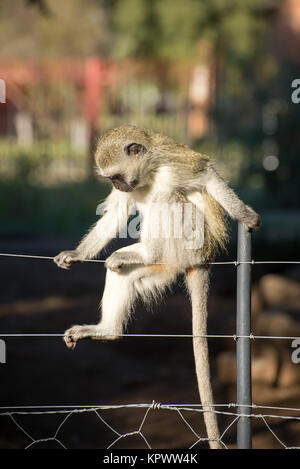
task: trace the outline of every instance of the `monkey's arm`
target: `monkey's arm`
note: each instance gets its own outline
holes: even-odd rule
[[[228,213],[231,217],[243,223],[246,230],[254,229],[258,229],[261,223],[259,215],[250,207],[242,202],[230,187],[225,182],[212,166],[207,167],[206,182],[206,188],[208,192]]]
[[[83,238],[75,250],[71,251],[64,251],[60,253],[54,258],[54,262],[60,267],[68,270],[72,264],[76,262],[80,262],[95,257],[118,233],[126,223],[128,218],[129,198],[125,193],[118,192],[114,189],[105,201],[104,205],[103,216],[95,223],[87,234]]]

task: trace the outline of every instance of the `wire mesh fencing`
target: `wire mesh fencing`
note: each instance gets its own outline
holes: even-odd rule
[[[69,449],[61,434],[63,427],[71,417],[81,414],[93,414],[105,426],[105,430],[109,433],[109,443],[105,449],[118,448],[119,441],[135,436],[141,439],[142,445],[145,449],[155,449],[145,427],[147,420],[152,412],[167,411],[174,412],[186,427],[190,435],[190,444],[187,449],[197,448],[200,443],[208,442],[210,438],[202,437],[189,421],[185,414],[192,412],[200,414],[204,412],[201,404],[161,404],[153,401],[152,403],[140,404],[69,406],[49,406],[45,407],[39,406],[0,407],[0,416],[11,420],[16,427],[21,431],[27,440],[24,449],[28,449],[48,442],[54,442],[63,449]],[[291,446],[276,434],[272,427],[272,421],[289,420],[300,422],[300,408],[251,405],[251,413],[246,415],[235,411],[239,407],[236,403],[212,404],[215,408],[214,413],[228,417],[229,421],[218,440],[224,449],[228,449],[226,438],[229,432],[242,416],[260,421],[283,449],[300,449],[300,446]],[[121,409],[140,409],[144,411],[138,425],[127,432],[123,432],[115,425],[111,424],[105,414],[109,410],[117,411]],[[19,421],[20,416],[37,416],[42,415],[46,418],[54,414],[62,417],[53,433],[39,438],[33,435],[30,429],[30,423],[24,424]]]

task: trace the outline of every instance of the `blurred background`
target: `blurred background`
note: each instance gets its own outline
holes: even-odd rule
[[[261,214],[263,223],[260,231],[253,236],[253,259],[299,261],[300,195],[299,173],[300,169],[300,104],[292,101],[293,81],[300,78],[300,3],[295,0],[121,0],[0,0],[0,78],[6,83],[6,103],[0,103],[0,251],[51,256],[64,249],[72,249],[96,218],[96,206],[108,194],[110,187],[99,182],[93,174],[93,156],[97,139],[108,129],[126,123],[152,128],[213,157],[222,173],[243,200]],[[114,344],[82,342],[71,354],[58,339],[38,339],[7,338],[7,364],[1,366],[1,405],[102,404],[156,402],[171,403],[198,402],[191,343],[188,339],[126,339]],[[97,305],[102,292],[105,272],[101,264],[75,266],[70,272],[60,271],[51,262],[1,258],[0,326],[2,332],[62,332],[74,323],[94,323],[98,316]],[[296,265],[267,265],[253,267],[253,333],[257,335],[300,335],[300,269]],[[253,399],[255,404],[300,407],[300,366],[291,362],[291,341],[274,340],[253,343]],[[180,278],[171,295],[153,312],[147,312],[140,304],[128,332],[157,333],[191,333],[190,307]],[[232,334],[235,329],[235,267],[216,265],[213,269],[209,333]],[[235,402],[235,344],[224,340],[210,340],[216,403]],[[145,433],[155,448],[189,447],[195,437],[174,412],[149,413]],[[110,430],[92,415],[72,417],[62,438],[69,447],[105,447],[111,440]],[[23,447],[29,439],[7,418],[2,417],[0,429],[0,447]],[[293,420],[272,419],[272,428],[287,445],[300,445],[300,424]],[[109,422],[121,431],[132,431],[139,424],[139,411],[127,410],[109,413]],[[282,447],[261,421],[254,421],[254,448]],[[32,417],[23,417],[37,438],[48,434],[55,423],[46,416],[38,420]],[[232,222],[232,240],[227,254],[219,259],[235,260],[236,256],[236,226]],[[191,414],[188,421],[205,437],[201,415]],[[122,440],[122,447],[143,447],[144,440],[133,437]],[[235,447],[235,429],[233,425],[224,440],[229,447]],[[231,421],[223,417],[219,421],[223,429]],[[55,441],[35,447],[55,447]],[[116,240],[113,250],[121,244]]]

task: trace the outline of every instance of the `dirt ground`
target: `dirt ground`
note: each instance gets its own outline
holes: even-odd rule
[[[156,402],[166,404],[198,403],[191,339],[178,338],[142,338],[130,337],[114,342],[81,341],[73,352],[67,349],[61,338],[34,338],[6,337],[7,363],[0,366],[1,379],[0,406],[49,406],[138,404]],[[0,262],[1,289],[0,298],[0,333],[61,333],[73,324],[94,323],[98,317],[98,305],[103,289],[105,270],[102,264],[81,264],[68,271],[59,270],[51,261],[43,260],[16,259],[1,257]],[[67,448],[106,448],[118,438],[118,434],[130,433],[138,430],[145,414],[144,408],[121,408],[96,412],[72,413],[60,428],[57,437]],[[182,411],[182,417],[178,411],[150,409],[141,431],[152,448],[188,448],[198,440],[189,426],[201,437],[206,437],[201,413]],[[189,303],[184,291],[181,278],[171,294],[153,311],[147,311],[140,303],[128,328],[128,333],[191,334],[191,315]],[[234,334],[235,292],[235,270],[227,266],[219,266],[213,270],[212,289],[209,304],[209,334]],[[31,415],[0,416],[0,448],[23,448],[33,441],[17,426],[20,425],[35,440],[48,438],[53,436],[66,414]],[[31,237],[27,239],[0,239],[0,251],[53,256],[63,249],[73,248],[75,239]],[[281,389],[275,389],[263,384],[253,384],[254,402],[261,405],[300,407],[300,385]],[[219,383],[216,357],[223,351],[234,351],[234,342],[228,339],[209,339],[216,403],[235,402],[235,384]],[[268,418],[267,423],[280,440],[289,446],[300,445],[300,421]],[[253,419],[254,434],[253,443],[255,448],[283,448],[280,443],[267,427],[263,419]],[[146,444],[140,433],[118,439],[113,448],[145,448]],[[228,429],[223,439],[227,447],[234,448],[236,439],[236,424]],[[54,440],[35,443],[32,448],[60,448],[60,444]],[[219,415],[220,428],[224,431],[235,418]],[[207,448],[206,442],[196,444],[195,448]]]

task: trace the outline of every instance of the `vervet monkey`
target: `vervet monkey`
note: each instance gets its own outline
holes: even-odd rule
[[[208,157],[198,153],[172,139],[149,130],[130,125],[124,125],[108,132],[99,140],[95,156],[97,170],[101,177],[111,181],[114,187],[105,202],[104,214],[83,239],[74,251],[63,251],[53,259],[60,268],[68,269],[74,263],[93,258],[100,252],[122,227],[126,227],[131,206],[135,205],[142,217],[139,242],[113,252],[105,261],[107,271],[104,291],[101,303],[101,321],[96,325],[75,325],[65,332],[64,341],[69,348],[74,348],[79,339],[88,338],[103,340],[115,339],[122,334],[136,300],[139,296],[147,303],[159,297],[164,290],[173,283],[179,274],[184,274],[192,305],[193,321],[193,343],[199,391],[204,411],[204,417],[211,448],[221,448],[217,419],[212,407],[213,399],[210,378],[207,338],[203,337],[207,334],[207,298],[209,287],[209,262],[213,261],[219,247],[223,248],[227,240],[227,233],[224,209],[234,218],[242,222],[247,230],[259,228],[261,218],[253,209],[243,203],[219,175]],[[174,224],[170,229],[165,219],[159,219],[153,208],[162,203],[170,207],[165,213]],[[190,223],[183,219],[185,206],[191,207]],[[187,226],[187,233],[178,233],[184,222]],[[174,206],[181,208],[181,213],[172,211]],[[161,233],[156,236],[158,225]],[[194,236],[191,242],[191,232]]]

